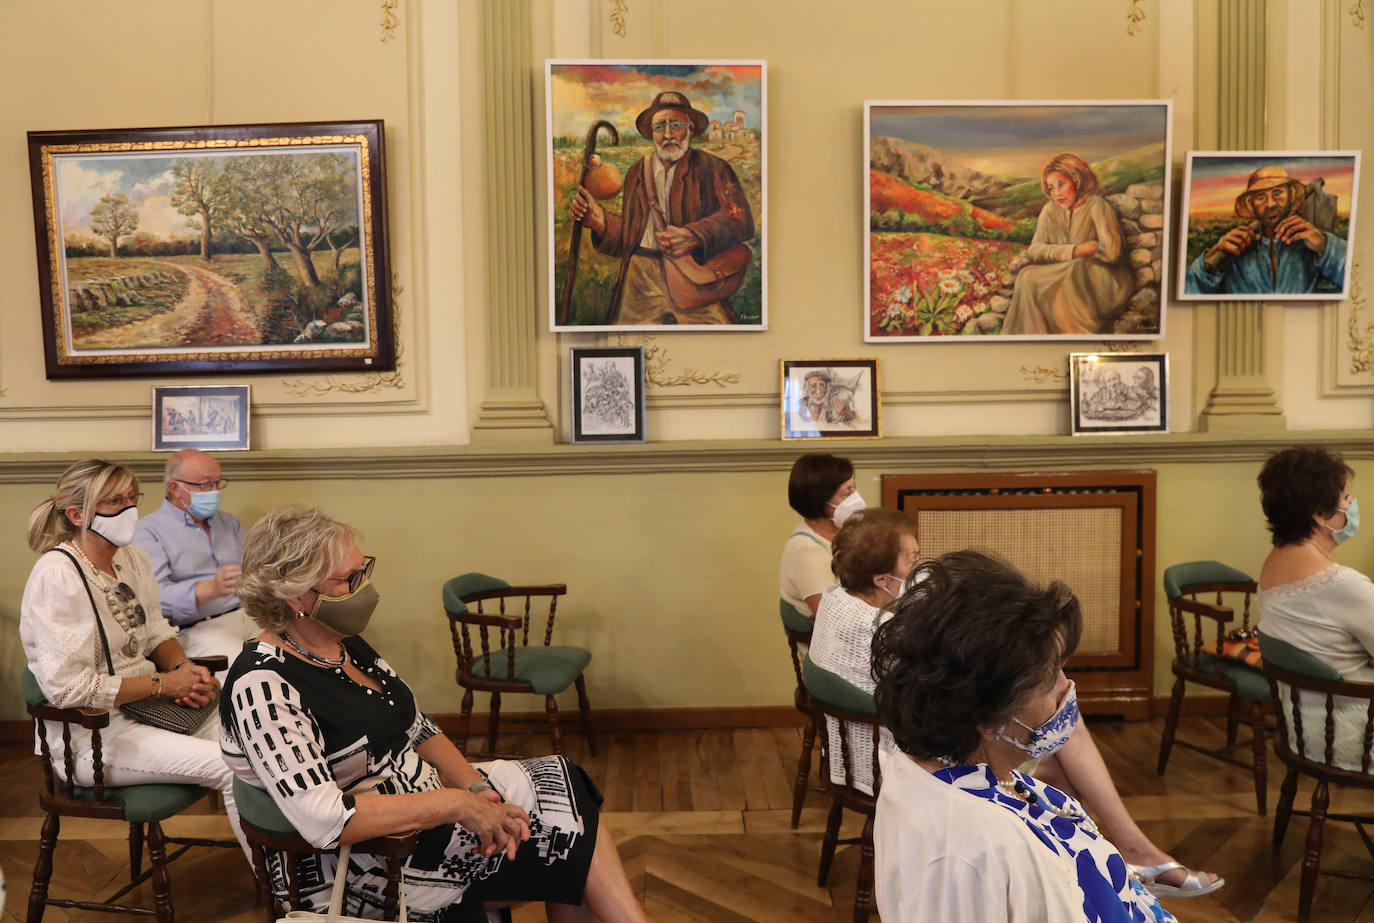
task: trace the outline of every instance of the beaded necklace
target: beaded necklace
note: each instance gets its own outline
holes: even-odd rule
[[[1098,829],[1092,820],[1084,813],[1055,806],[1046,799],[1041,799],[1036,792],[1032,790],[1013,775],[1012,779],[995,781],[997,788],[1012,797],[1016,797],[1024,801],[1030,806],[1043,808],[1059,816],[1079,824],[1089,833],[1098,834]]]
[[[127,636],[123,649],[126,655],[132,658],[138,655],[140,647],[137,631],[138,626],[146,622],[146,614],[129,585],[118,581],[92,562],[77,542],[69,540],[66,545],[71,548],[90,571],[95,583],[104,595],[110,612]]]
[[[295,651],[308,660],[319,665],[334,668],[341,667],[347,658],[347,653],[343,644],[338,641],[339,659],[331,660],[317,655],[301,646],[296,640],[291,637],[287,630],[283,629],[278,633]]]

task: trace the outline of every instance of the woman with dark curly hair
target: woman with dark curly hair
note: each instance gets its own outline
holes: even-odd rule
[[[1359,506],[1347,489],[1354,472],[1339,456],[1317,447],[1293,447],[1276,453],[1267,460],[1258,478],[1262,506],[1274,544],[1262,567],[1256,604],[1260,617],[1260,629],[1268,636],[1290,643],[1327,663],[1351,681],[1374,682],[1374,668],[1369,664],[1374,647],[1374,585],[1362,572],[1333,562],[1333,552],[1338,545],[1354,536],[1359,524]]]
[[[919,565],[911,587],[892,607],[894,614],[877,629],[872,648],[877,707],[900,752],[884,753],[875,831],[877,901],[883,920],[1126,920],[1159,923],[1175,920],[1129,872],[1125,861],[1075,798],[1017,769],[1025,760],[1051,756],[1068,742],[1078,724],[1077,693],[1061,669],[1081,637],[1082,617],[1077,599],[1062,581],[1036,587],[1009,564],[978,552],[962,551]]]

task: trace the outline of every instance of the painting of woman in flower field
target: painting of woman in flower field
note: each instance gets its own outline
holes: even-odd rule
[[[1001,338],[1154,339],[1163,334],[1162,289],[1170,107],[1167,101],[1116,103],[950,103],[868,102],[865,114],[869,183],[865,338],[869,341]]]

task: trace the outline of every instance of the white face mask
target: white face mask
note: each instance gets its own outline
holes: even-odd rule
[[[127,546],[132,542],[139,518],[138,508],[134,505],[130,505],[116,514],[110,515],[97,513],[92,518],[89,529],[116,546]]]
[[[887,587],[886,583],[878,583],[879,588],[883,589],[894,600],[898,599],[908,588],[908,584],[906,579],[900,578],[893,574],[884,574],[883,576],[897,581],[899,585],[899,591],[895,593]]]
[[[866,504],[859,492],[855,491],[843,499],[840,504],[834,505],[834,510],[831,518],[837,527],[842,526],[847,519],[857,512],[866,509]]]

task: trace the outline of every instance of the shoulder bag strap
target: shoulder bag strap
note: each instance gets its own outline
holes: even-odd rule
[[[87,578],[82,567],[74,555],[59,546],[53,549],[67,557],[72,562],[81,578],[93,611],[103,647],[108,670],[111,676],[115,675],[106,633],[101,620],[99,610],[97,606]]]

